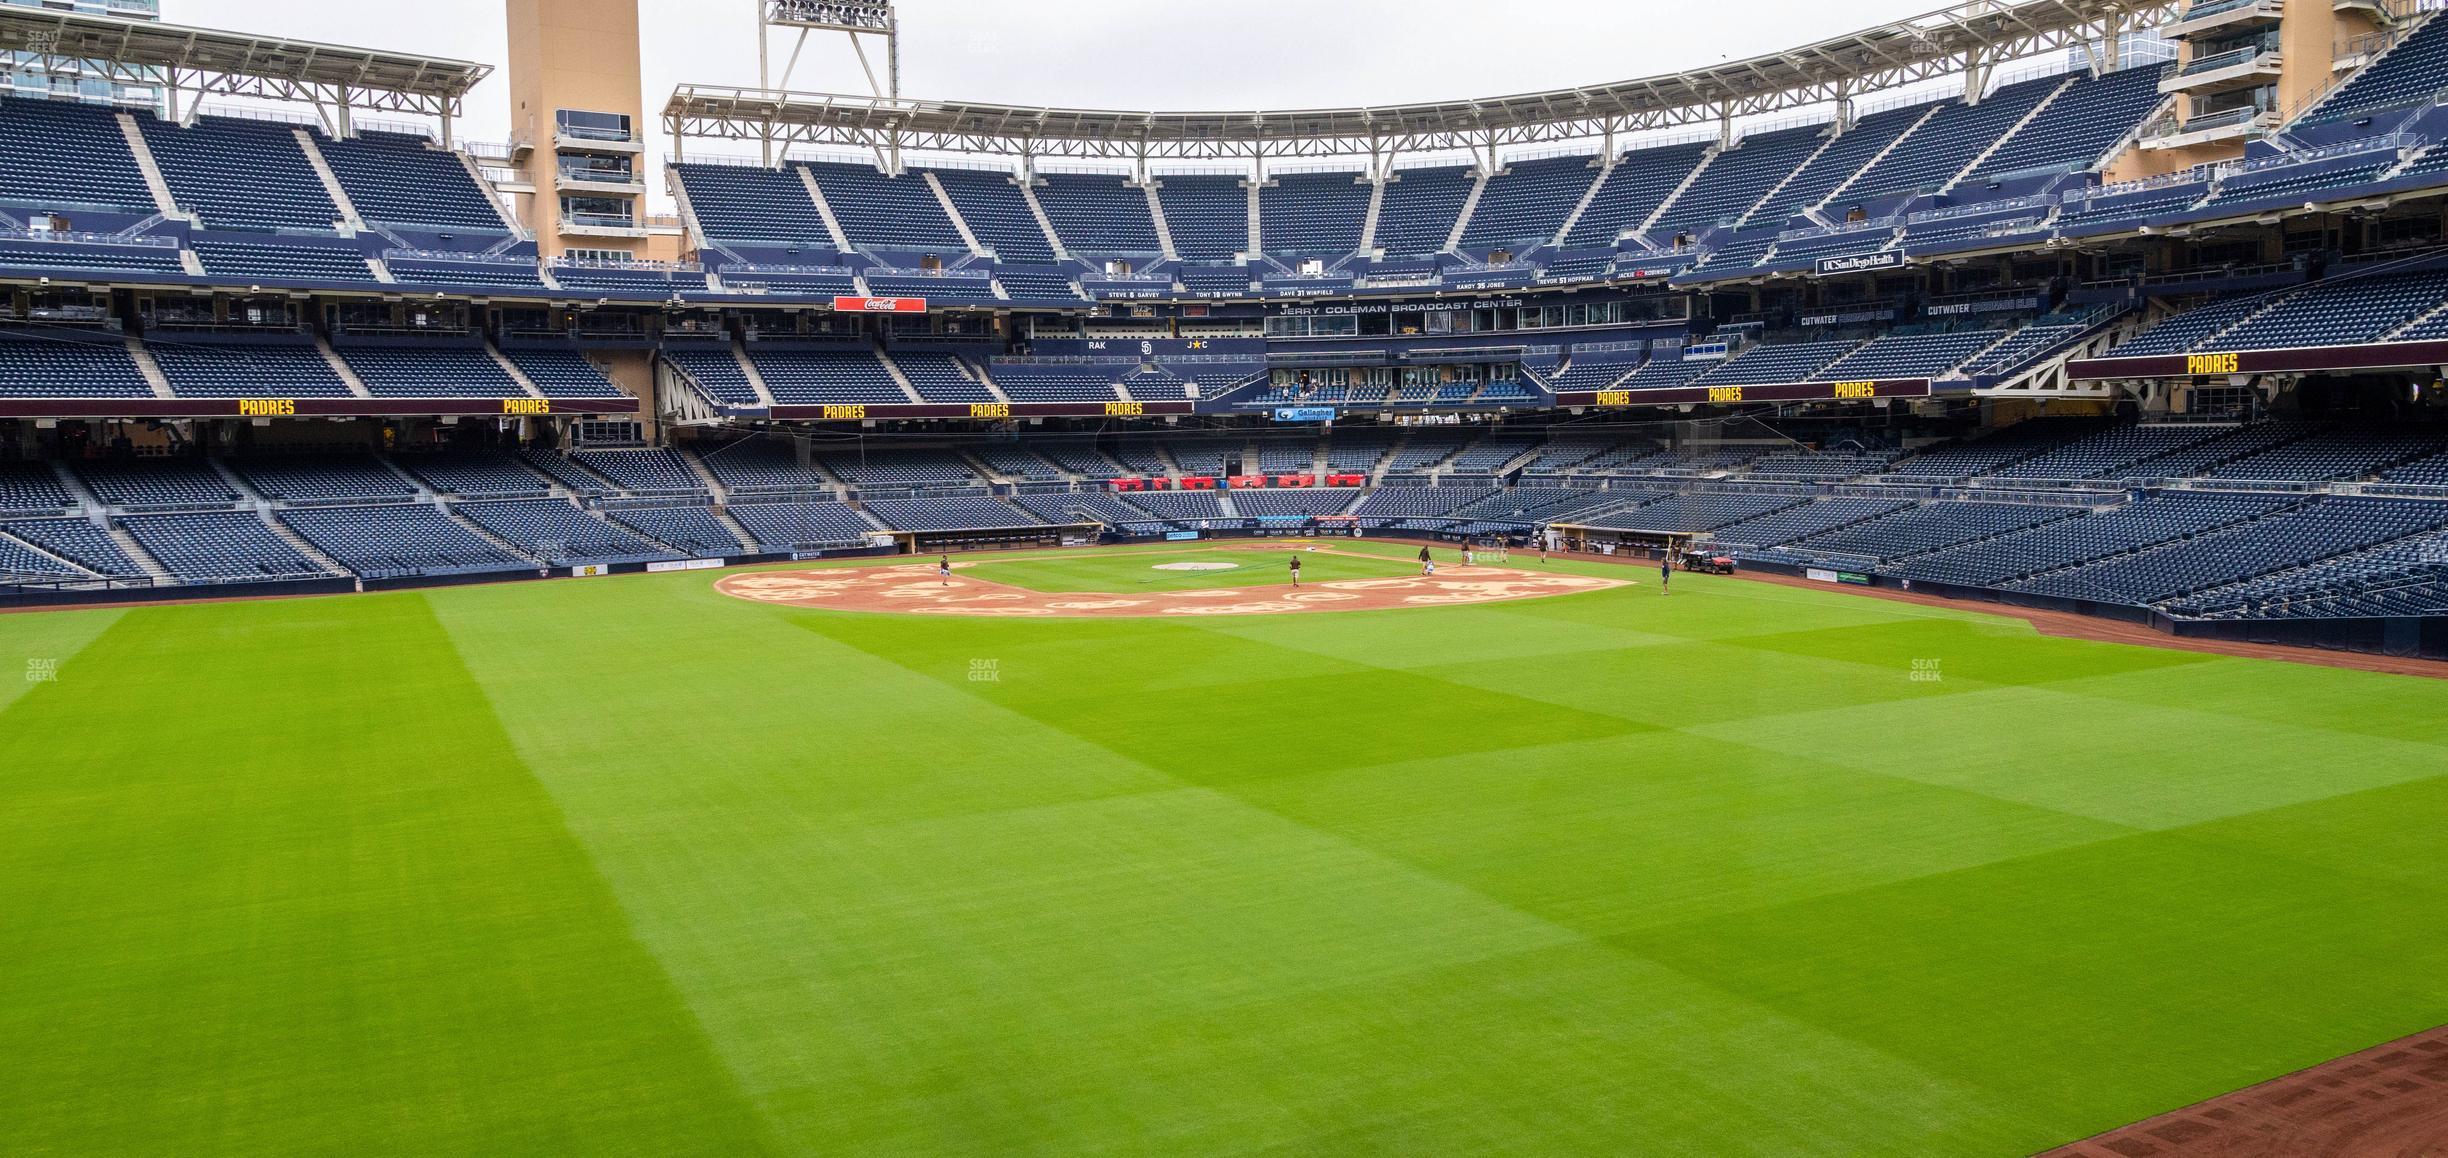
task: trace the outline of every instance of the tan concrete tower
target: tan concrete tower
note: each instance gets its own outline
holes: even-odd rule
[[[655,237],[647,211],[648,130],[643,104],[637,0],[506,0],[514,146],[530,192],[517,200],[519,210],[547,258],[578,251],[587,255],[668,258],[676,243]]]
[[[2179,64],[2159,87],[2175,99],[2170,114],[2144,128],[2138,148],[2117,159],[2106,174],[2110,180],[2137,179],[2244,156],[2249,144],[2272,134],[2311,110],[2360,66],[2379,56],[2423,19],[2425,0],[2190,0],[2160,32],[2179,43]]]

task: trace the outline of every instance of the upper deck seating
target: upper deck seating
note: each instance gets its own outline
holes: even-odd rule
[[[1237,176],[1210,174],[1158,174],[1159,200],[1177,251],[1186,262],[1226,262],[1248,249],[1249,213],[1246,179]]]
[[[1041,176],[1035,195],[1067,249],[1075,253],[1114,254],[1153,254],[1161,251],[1145,190],[1129,184],[1125,175],[1050,173]]]
[[[1467,251],[1500,245],[1523,247],[1548,243],[1562,233],[1565,220],[1601,175],[1596,157],[1569,155],[1509,162],[1504,169],[1491,176],[1464,230],[1461,245]]]
[[[941,168],[931,170],[974,235],[1003,263],[1050,264],[1056,260],[1055,251],[1010,172]]]
[[[217,230],[332,232],[342,217],[299,144],[296,126],[234,118],[204,116],[187,128],[146,116],[136,118],[149,148],[179,206],[197,215],[206,227]]]
[[[1470,166],[1440,166],[1399,171],[1383,193],[1375,244],[1391,255],[1415,255],[1443,251],[1475,180]]]
[[[0,168],[0,205],[40,212],[60,212],[72,218],[81,208],[142,215],[156,212],[157,204],[112,109],[79,101],[0,97],[0,156],[8,159]]]
[[[361,217],[370,223],[469,232],[480,237],[506,235],[511,232],[485,190],[477,184],[461,153],[436,147],[420,136],[366,130],[350,139],[319,139],[316,145]]]

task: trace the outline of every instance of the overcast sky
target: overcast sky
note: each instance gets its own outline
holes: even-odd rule
[[[1230,5],[1184,0],[901,0],[904,96],[1131,109],[1279,109],[1489,96],[1654,75],[1782,49],[1940,7],[1940,0],[1747,0],[1739,5],[1696,0],[1551,0],[1518,8],[1476,0],[1240,0]],[[504,64],[506,32],[502,0],[426,0],[410,5],[350,0],[163,0],[165,21]],[[677,83],[756,83],[755,0],[640,0],[647,127],[659,139],[659,107]],[[812,38],[789,87],[810,91],[865,92],[865,81],[839,36]],[[462,139],[495,141],[507,135],[506,78],[498,70],[469,100]],[[754,154],[752,143],[711,142],[695,146],[705,153]],[[777,34],[774,55],[777,81],[791,41]]]

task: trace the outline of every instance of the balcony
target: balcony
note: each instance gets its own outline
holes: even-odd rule
[[[2435,6],[2431,0],[2333,0],[2333,10],[2337,12],[2358,12],[2368,16],[2376,23],[2386,26],[2410,24],[2419,18],[2426,9]]]
[[[2274,48],[2249,46],[2192,60],[2160,83],[2161,93],[2182,93],[2205,95],[2257,87],[2275,82],[2282,71],[2283,55]]]
[[[583,212],[563,212],[560,221],[560,232],[566,236],[629,238],[642,238],[649,235],[649,229],[632,216],[618,214]]]
[[[556,128],[553,140],[556,150],[607,153],[643,154],[644,145],[634,134],[618,130],[589,128],[583,126],[561,125]]]
[[[461,148],[482,162],[516,163],[524,160],[533,150],[533,141],[522,135],[503,141],[474,141],[462,142]]]
[[[2171,119],[2160,123],[2147,130],[2141,142],[2142,148],[2155,150],[2176,149],[2256,139],[2275,129],[2282,119],[2277,111],[2247,107],[2206,114],[2181,121]]]
[[[2164,35],[2175,38],[2186,38],[2214,31],[2240,30],[2279,22],[2283,18],[2284,0],[2198,0],[2163,30]]]
[[[620,169],[565,165],[556,171],[553,185],[557,192],[627,196],[644,195],[647,190],[643,178],[633,171],[625,171]]]

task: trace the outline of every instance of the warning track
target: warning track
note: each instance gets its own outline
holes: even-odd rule
[[[2043,1158],[2421,1158],[2448,1153],[2448,1026],[2380,1046],[2048,1152]]]

